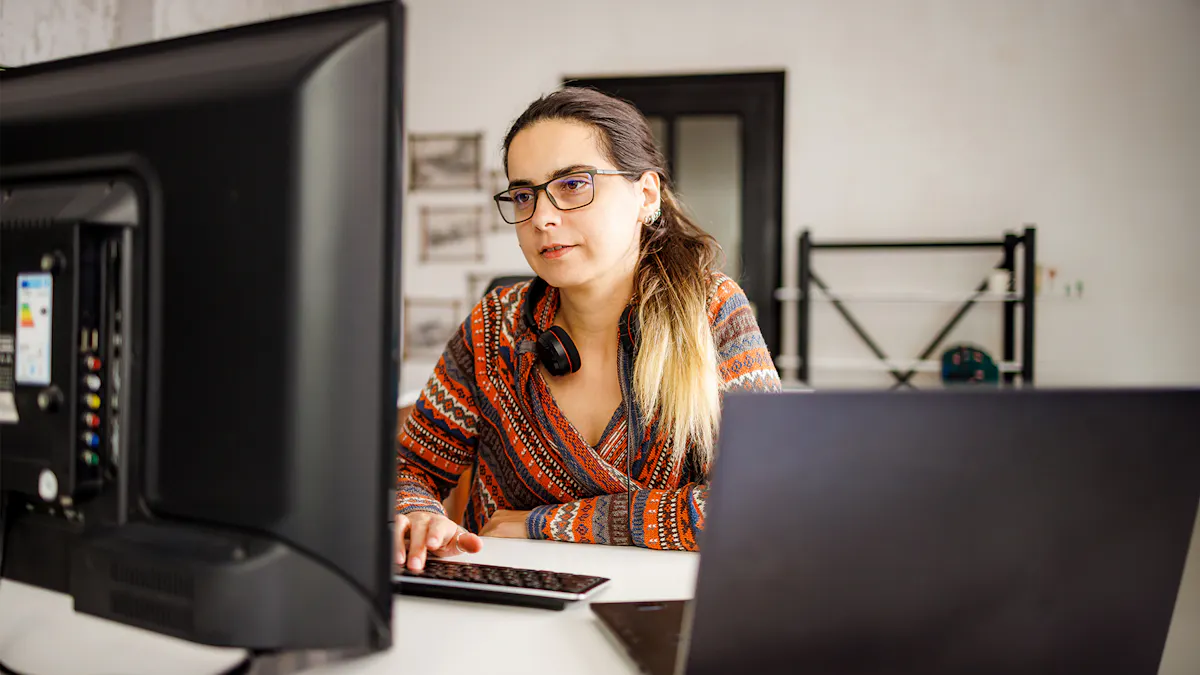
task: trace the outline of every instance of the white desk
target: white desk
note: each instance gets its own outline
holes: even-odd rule
[[[573,603],[564,612],[404,596],[396,596],[393,617],[394,645],[391,650],[372,655],[305,666],[304,675],[362,675],[410,673],[429,675],[471,672],[572,675],[637,673],[635,669],[601,631],[586,603]],[[99,673],[206,675],[222,672],[242,661],[242,651],[202,647],[72,612],[70,598],[6,580],[0,583],[0,660],[15,670],[43,675]],[[598,601],[681,599],[692,597],[699,557],[691,553],[654,551],[632,548],[486,538],[481,554],[456,558],[473,562],[536,568],[609,577],[613,581],[593,598]],[[261,672],[288,672],[287,665],[323,660],[319,654],[280,658],[276,668],[266,663]]]
[[[87,675],[91,673],[123,673],[127,675],[151,675],[167,673],[182,675],[210,675],[227,671],[244,660],[244,650],[210,648],[74,612],[72,600],[69,596],[6,580],[0,580],[0,661],[17,672],[41,675]]]
[[[294,672],[288,665],[311,664],[300,671],[307,675],[375,675],[461,673],[517,674],[632,675],[637,672],[603,633],[583,602],[561,612],[403,596],[396,596],[393,619],[394,647],[385,653],[319,664],[323,655],[289,655],[252,672],[268,674]],[[205,675],[222,672],[242,660],[242,652],[202,647],[73,613],[69,598],[3,580],[0,584],[0,660],[20,671],[43,675],[99,673]],[[593,598],[597,601],[680,599],[692,597],[699,555],[628,548],[495,539],[486,539],[483,553],[461,559],[484,563],[551,569],[604,576],[613,579],[608,588]],[[1198,518],[1192,548],[1159,675],[1195,675],[1200,665],[1200,522]]]
[[[426,675],[472,673],[539,675],[637,674],[637,670],[602,632],[586,603],[574,603],[562,612],[404,596],[397,596],[393,616],[394,646],[389,652],[325,665],[304,671],[305,675],[392,675],[411,672]],[[602,576],[612,579],[607,588],[592,598],[597,601],[684,599],[692,597],[699,558],[698,554],[539,541],[486,539],[482,553],[464,558],[474,562],[536,568]]]

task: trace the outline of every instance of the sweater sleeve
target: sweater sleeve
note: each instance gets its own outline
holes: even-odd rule
[[[631,545],[647,548],[698,551],[698,534],[703,531],[709,487],[706,478],[699,478],[674,489],[644,489],[584,499],[564,504],[541,506],[533,509],[527,521],[527,534],[530,538],[617,545]],[[781,382],[745,294],[735,281],[721,275],[710,298],[709,313],[722,381],[722,392],[731,390],[780,391]]]
[[[722,275],[710,303],[710,322],[713,328],[714,336],[723,384],[722,393],[733,390],[776,392],[782,389],[781,381],[758,325],[752,308],[744,292],[735,281]]]
[[[415,403],[397,438],[396,493],[396,512],[403,513],[422,511],[445,514],[442,502],[456,485],[461,474],[472,464],[476,451],[476,431],[479,415],[474,395],[474,360],[469,318],[450,341],[437,362],[433,374]]]

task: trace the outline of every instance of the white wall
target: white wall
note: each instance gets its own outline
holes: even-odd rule
[[[1200,4],[1194,0],[1012,0],[1002,3],[965,3],[954,0],[850,0],[837,2],[611,0],[582,9],[536,0],[518,5],[488,0],[410,0],[406,115],[410,132],[483,130],[492,167],[499,165],[498,146],[507,125],[533,97],[558,85],[563,75],[622,75],[786,69],[785,221],[789,279],[795,236],[806,225],[819,237],[992,237],[1030,221],[1038,225],[1041,261],[1086,284],[1082,301],[1043,303],[1038,316],[1038,371],[1041,384],[1200,383],[1200,361],[1186,356],[1200,328],[1200,270],[1191,259],[1200,248],[1200,61]],[[338,4],[343,0],[0,0],[0,61],[16,64],[110,47],[132,7],[153,2],[153,38],[166,37]],[[960,288],[974,284],[991,257],[961,257],[936,274],[920,258],[856,258],[852,265],[825,255],[815,265],[837,288]],[[856,310],[891,355],[911,357],[953,308],[863,307]],[[461,268],[415,266],[415,226],[407,229],[409,288],[424,295],[466,296]],[[825,311],[815,315],[814,355],[866,355],[837,318]],[[998,351],[998,312],[982,307],[954,338],[977,339]],[[488,268],[503,271],[526,269],[510,235],[490,235]],[[410,364],[404,386],[418,386],[429,364]],[[459,201],[461,197],[412,195],[410,205]]]
[[[1039,225],[1041,260],[1086,283],[1081,302],[1045,303],[1039,314],[1038,367],[1042,384],[1200,383],[1200,363],[1183,358],[1200,330],[1200,271],[1191,259],[1200,246],[1200,4],[1189,0],[1078,0],[966,3],[947,0],[816,2],[605,2],[569,20],[558,2],[531,2],[515,12],[507,3],[413,0],[411,10],[408,122],[412,131],[482,129],[498,144],[506,124],[538,93],[555,87],[563,75],[620,75],[782,69],[787,71],[785,222],[789,247],[806,224],[820,237],[992,237],[1030,221]],[[931,311],[898,347],[911,355],[946,316]],[[863,287],[895,287],[898,271],[862,281]],[[821,344],[849,350],[858,345],[835,334]],[[829,336],[834,317],[818,318]]]
[[[20,0],[0,0],[0,65],[15,66],[54,59],[76,54],[99,51],[111,48],[113,39],[117,0],[72,0],[54,1]]]
[[[13,66],[58,59],[149,41],[174,37],[348,4],[356,4],[357,0],[0,0],[0,64]]]
[[[337,6],[357,4],[357,0],[154,0],[154,39],[162,39],[296,14],[300,14]]]

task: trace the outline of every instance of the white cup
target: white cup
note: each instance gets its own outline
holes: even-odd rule
[[[1006,270],[994,270],[989,278],[988,285],[989,292],[996,295],[1008,294],[1008,286],[1010,277],[1010,273]]]

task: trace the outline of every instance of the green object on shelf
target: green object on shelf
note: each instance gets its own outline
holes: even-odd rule
[[[990,355],[982,349],[973,345],[960,344],[950,347],[944,351],[941,358],[942,366],[942,381],[947,384],[998,384],[1000,379],[999,374],[999,369]]]

